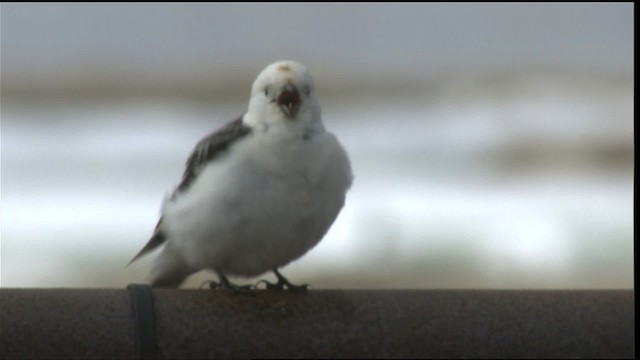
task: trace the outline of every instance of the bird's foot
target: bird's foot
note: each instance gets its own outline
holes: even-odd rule
[[[277,283],[273,283],[266,280],[261,280],[256,283],[254,288],[258,288],[261,283],[265,283],[265,290],[271,290],[282,291],[287,290],[294,293],[300,293],[307,292],[311,287],[307,284],[299,285],[295,285],[291,283],[282,275],[278,271],[274,269],[274,273],[278,279]]]
[[[283,282],[279,281],[276,283],[270,282],[266,280],[259,280],[255,285],[256,288],[258,288],[260,284],[265,284],[265,290],[272,290],[281,291],[288,290],[295,293],[299,293],[308,291],[311,287],[307,284],[299,285],[294,285],[288,282]]]
[[[237,285],[232,283],[225,277],[221,277],[221,281],[218,282],[211,280],[205,282],[200,286],[201,288],[206,285],[208,285],[210,289],[222,289],[227,290],[235,294],[250,295],[255,295],[256,285]]]

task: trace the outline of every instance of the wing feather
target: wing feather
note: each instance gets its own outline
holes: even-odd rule
[[[224,127],[200,140],[186,162],[186,167],[181,181],[171,198],[187,190],[204,167],[208,163],[223,154],[233,143],[247,135],[251,132],[251,128],[245,125],[242,121],[241,117],[224,126]]]
[[[207,164],[218,157],[226,151],[233,143],[249,134],[252,129],[244,124],[241,116],[218,130],[212,133],[199,141],[187,160],[185,169],[180,183],[171,196],[172,201],[176,196],[188,190],[191,185],[205,166]],[[133,259],[128,263],[130,264],[166,242],[167,238],[162,229],[163,218],[161,217],[156,226],[153,235],[147,243]]]

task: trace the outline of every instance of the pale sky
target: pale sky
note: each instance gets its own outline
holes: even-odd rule
[[[1,7],[2,73],[59,64],[97,64],[107,67],[117,66],[175,68],[193,66],[223,64],[261,65],[282,57],[298,59],[308,64],[313,64],[390,70],[389,65],[411,67],[428,67],[446,64],[468,67],[491,65],[574,65],[632,70],[633,64],[633,3],[475,4],[463,3],[417,4],[179,4],[174,3],[140,4],[119,3],[115,4],[32,4],[3,3]]]

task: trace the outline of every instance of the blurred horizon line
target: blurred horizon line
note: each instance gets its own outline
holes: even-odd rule
[[[226,67],[219,66],[209,67],[205,65],[186,67],[176,70],[131,67],[125,66],[104,66],[94,63],[90,65],[49,68],[27,69],[9,71],[6,65],[2,67],[0,96],[21,98],[68,97],[127,96],[210,97],[228,99],[248,96],[252,82],[261,69],[247,64],[237,64]],[[608,67],[575,67],[560,65],[535,65],[507,67],[501,65],[469,68],[451,66],[420,72],[415,67],[399,67],[393,72],[382,72],[371,69],[355,68],[351,71],[324,66],[310,67],[316,81],[317,86],[323,97],[336,97],[366,95],[386,95],[397,92],[408,93],[417,89],[421,95],[433,89],[441,88],[453,83],[481,86],[503,86],[534,76],[567,81],[580,79],[612,86],[633,86],[634,70]]]

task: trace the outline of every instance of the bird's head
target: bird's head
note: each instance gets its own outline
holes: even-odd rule
[[[249,111],[250,115],[257,118],[257,122],[261,122],[269,125],[279,122],[297,122],[310,123],[320,120],[320,106],[316,96],[313,81],[306,67],[296,61],[278,61],[267,66],[259,75],[253,83]]]

